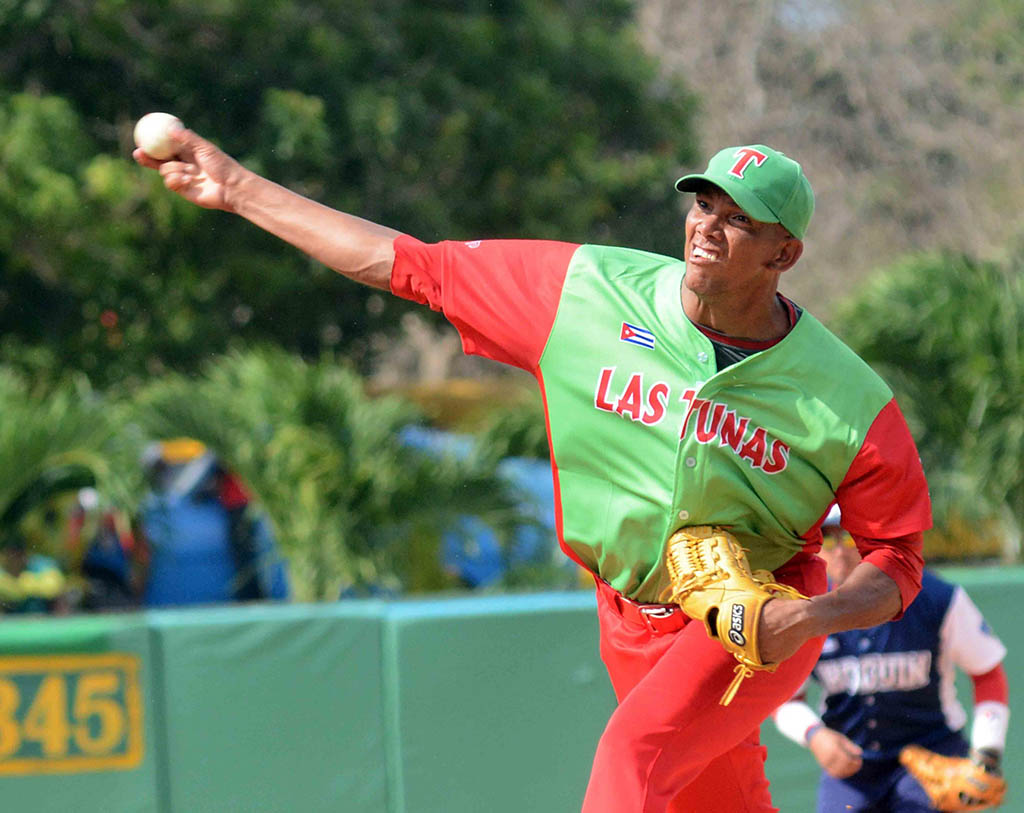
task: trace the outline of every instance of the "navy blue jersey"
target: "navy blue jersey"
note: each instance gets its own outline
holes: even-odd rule
[[[896,759],[901,746],[914,742],[930,747],[962,729],[967,715],[955,696],[954,665],[963,668],[970,674],[979,674],[1000,661],[1006,650],[986,626],[964,591],[926,570],[923,575],[922,590],[901,619],[869,629],[848,631],[828,636],[812,677],[823,686],[821,716],[827,726],[844,734],[863,749],[864,761]]]

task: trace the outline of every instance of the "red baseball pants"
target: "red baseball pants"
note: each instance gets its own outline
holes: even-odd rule
[[[744,681],[729,706],[718,703],[733,678],[737,661],[707,634],[702,623],[689,622],[676,631],[658,632],[637,621],[622,616],[613,589],[599,581],[598,608],[601,636],[601,653],[619,703],[599,741],[582,813],[778,813],[772,805],[764,765],[766,750],[759,743],[760,723],[799,689],[817,661],[824,638],[812,639],[773,673],[760,671]],[[799,572],[779,578],[811,596],[826,590],[823,563],[814,558]]]

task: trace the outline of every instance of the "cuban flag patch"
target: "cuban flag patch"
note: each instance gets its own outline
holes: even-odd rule
[[[655,337],[654,333],[642,327],[623,322],[621,327],[620,338],[621,341],[638,345],[650,349],[654,349],[655,345]]]

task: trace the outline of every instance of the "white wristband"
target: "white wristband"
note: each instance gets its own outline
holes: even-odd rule
[[[804,747],[808,745],[806,735],[811,728],[822,723],[820,718],[807,703],[793,700],[783,704],[776,710],[774,718],[777,729],[790,740]]]
[[[984,701],[975,705],[971,733],[971,747],[975,749],[994,749],[1002,753],[1005,749],[1006,738],[1010,713],[1007,705],[994,701]]]

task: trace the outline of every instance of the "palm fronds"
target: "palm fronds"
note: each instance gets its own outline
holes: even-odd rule
[[[349,587],[382,586],[424,588],[444,586],[437,550],[441,531],[460,513],[480,514],[499,529],[523,521],[513,498],[505,494],[490,456],[432,456],[401,442],[400,430],[419,419],[419,411],[407,401],[394,397],[369,398],[361,378],[344,364],[330,358],[311,364],[281,350],[264,349],[217,358],[197,379],[170,375],[144,388],[136,397],[135,418],[145,433],[155,438],[190,436],[205,443],[245,480],[270,516],[290,564],[297,594],[303,599],[330,599]]]
[[[1009,556],[1024,524],[1024,406],[1024,278],[1017,267],[1006,268],[957,255],[933,255],[910,258],[875,276],[861,296],[841,313],[841,333],[892,385],[914,433],[931,483],[938,523],[985,518],[1004,526]]]

